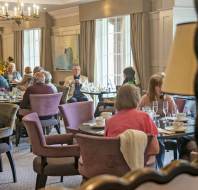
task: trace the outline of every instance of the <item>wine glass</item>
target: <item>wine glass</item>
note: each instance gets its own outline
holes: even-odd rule
[[[158,109],[158,101],[153,101],[152,103],[152,107],[154,114],[154,119],[156,123]]]
[[[167,124],[167,120],[168,108],[168,101],[163,101],[163,112],[165,116],[165,120]]]

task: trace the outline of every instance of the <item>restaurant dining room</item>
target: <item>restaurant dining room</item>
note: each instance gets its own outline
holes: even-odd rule
[[[198,71],[197,67],[198,53],[198,0],[0,0],[0,190],[160,190],[198,190],[198,118],[197,114],[198,96]]]

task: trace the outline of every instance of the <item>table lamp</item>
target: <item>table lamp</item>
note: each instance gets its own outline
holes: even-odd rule
[[[183,95],[188,96],[193,96],[194,94],[194,80],[197,68],[197,61],[195,52],[194,47],[194,42],[197,23],[195,22],[191,22],[193,23],[186,23],[177,25],[175,38],[172,47],[166,70],[165,72],[165,76],[162,87],[162,91],[169,94]]]

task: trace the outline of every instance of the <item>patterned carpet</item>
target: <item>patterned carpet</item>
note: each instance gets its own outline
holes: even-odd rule
[[[20,143],[19,147],[14,147],[14,158],[16,167],[17,179],[17,183],[13,183],[12,174],[11,170],[6,154],[3,154],[2,159],[3,157],[3,171],[0,175],[0,190],[34,190],[36,181],[36,174],[33,170],[32,163],[34,156],[31,152],[30,154],[30,149],[27,138],[22,138],[22,142]],[[64,182],[60,184],[60,177],[49,177],[47,181],[47,186],[56,186],[74,188],[72,187],[77,187],[80,185],[82,178],[81,176],[72,176],[70,177],[64,177]]]
[[[28,142],[28,138],[21,138],[21,141],[18,148],[14,146],[14,158],[16,167],[17,179],[17,183],[13,183],[12,174],[10,166],[6,155],[4,153],[2,157],[3,159],[3,170],[4,170],[0,175],[0,190],[34,190],[36,181],[36,174],[33,170],[32,163],[34,156],[30,151],[30,147]],[[60,184],[60,177],[48,177],[47,184],[47,186],[51,186],[66,187],[70,188],[79,187],[80,184],[82,180],[82,176],[72,176],[70,177],[64,177],[64,182]],[[173,157],[173,156],[172,152],[167,152],[165,158],[165,164],[169,163]],[[63,127],[61,130],[63,134]],[[52,131],[53,134],[56,131]]]

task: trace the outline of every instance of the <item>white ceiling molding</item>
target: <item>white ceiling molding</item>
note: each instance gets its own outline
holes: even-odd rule
[[[35,4],[51,5],[61,5],[74,4],[89,3],[87,2],[98,1],[96,0],[23,0],[24,3]],[[16,0],[0,0],[0,4],[1,2],[4,3],[5,3],[5,1],[9,3],[9,2],[11,3],[15,3],[18,1]]]
[[[76,6],[74,7],[73,7],[62,9],[57,10],[48,12],[54,19],[58,19],[68,17],[74,16],[78,16],[79,14],[79,8],[80,7]]]

